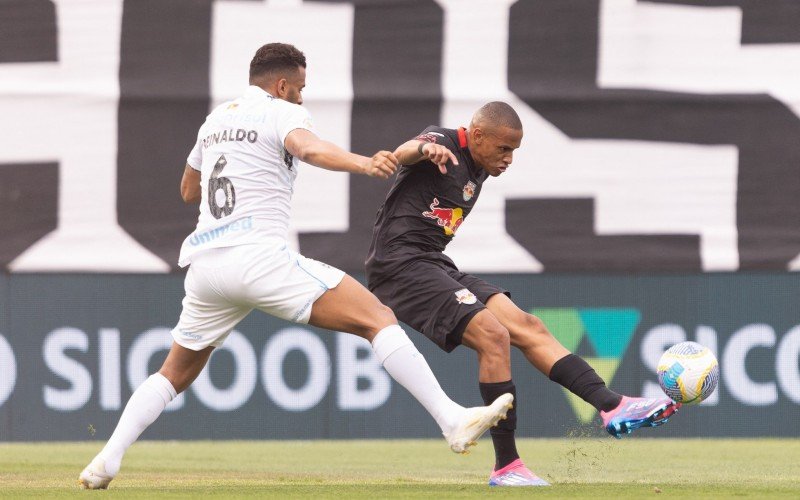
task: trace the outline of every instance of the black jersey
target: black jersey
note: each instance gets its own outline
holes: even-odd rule
[[[441,253],[453,238],[461,224],[473,208],[488,174],[474,162],[468,149],[465,129],[447,129],[429,125],[415,140],[445,145],[458,159],[459,165],[447,164],[447,174],[442,174],[436,165],[427,160],[410,166],[401,165],[396,180],[378,214],[366,264],[367,276],[371,287],[387,279],[407,265],[411,260],[422,258],[427,259],[446,260],[455,267],[449,259]]]

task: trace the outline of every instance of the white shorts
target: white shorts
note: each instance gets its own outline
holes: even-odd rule
[[[194,256],[185,279],[185,297],[182,302],[183,308],[178,324],[171,332],[175,342],[184,347],[198,351],[210,346],[220,346],[235,326],[255,308],[279,318],[299,323],[308,323],[313,303],[328,290],[336,287],[346,274],[342,271],[289,250],[284,240],[274,239],[266,243],[209,249]]]

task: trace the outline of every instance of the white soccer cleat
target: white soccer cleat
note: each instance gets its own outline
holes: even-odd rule
[[[107,489],[114,476],[106,472],[105,465],[105,461],[96,456],[82,472],[79,477],[79,485],[84,489],[89,489],[93,490],[98,489]]]
[[[507,413],[513,406],[513,394],[507,393],[500,396],[490,406],[466,408],[457,424],[449,433],[444,433],[445,437],[453,452],[463,454],[468,453],[468,448],[477,444],[477,440],[486,430],[497,425],[500,420],[506,418]]]

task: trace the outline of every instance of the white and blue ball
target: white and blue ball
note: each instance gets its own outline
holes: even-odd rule
[[[675,345],[670,348],[661,356],[657,368],[658,380],[663,391],[674,401],[687,405],[698,404],[709,397],[716,389],[719,379],[719,366],[716,358],[710,349],[695,342],[687,341]]]

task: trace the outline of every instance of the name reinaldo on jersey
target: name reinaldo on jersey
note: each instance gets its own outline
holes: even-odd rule
[[[227,129],[220,132],[216,132],[210,134],[200,141],[202,149],[204,149],[222,142],[235,141],[242,141],[246,140],[251,143],[256,143],[258,136],[258,132],[254,130],[236,129]]]

